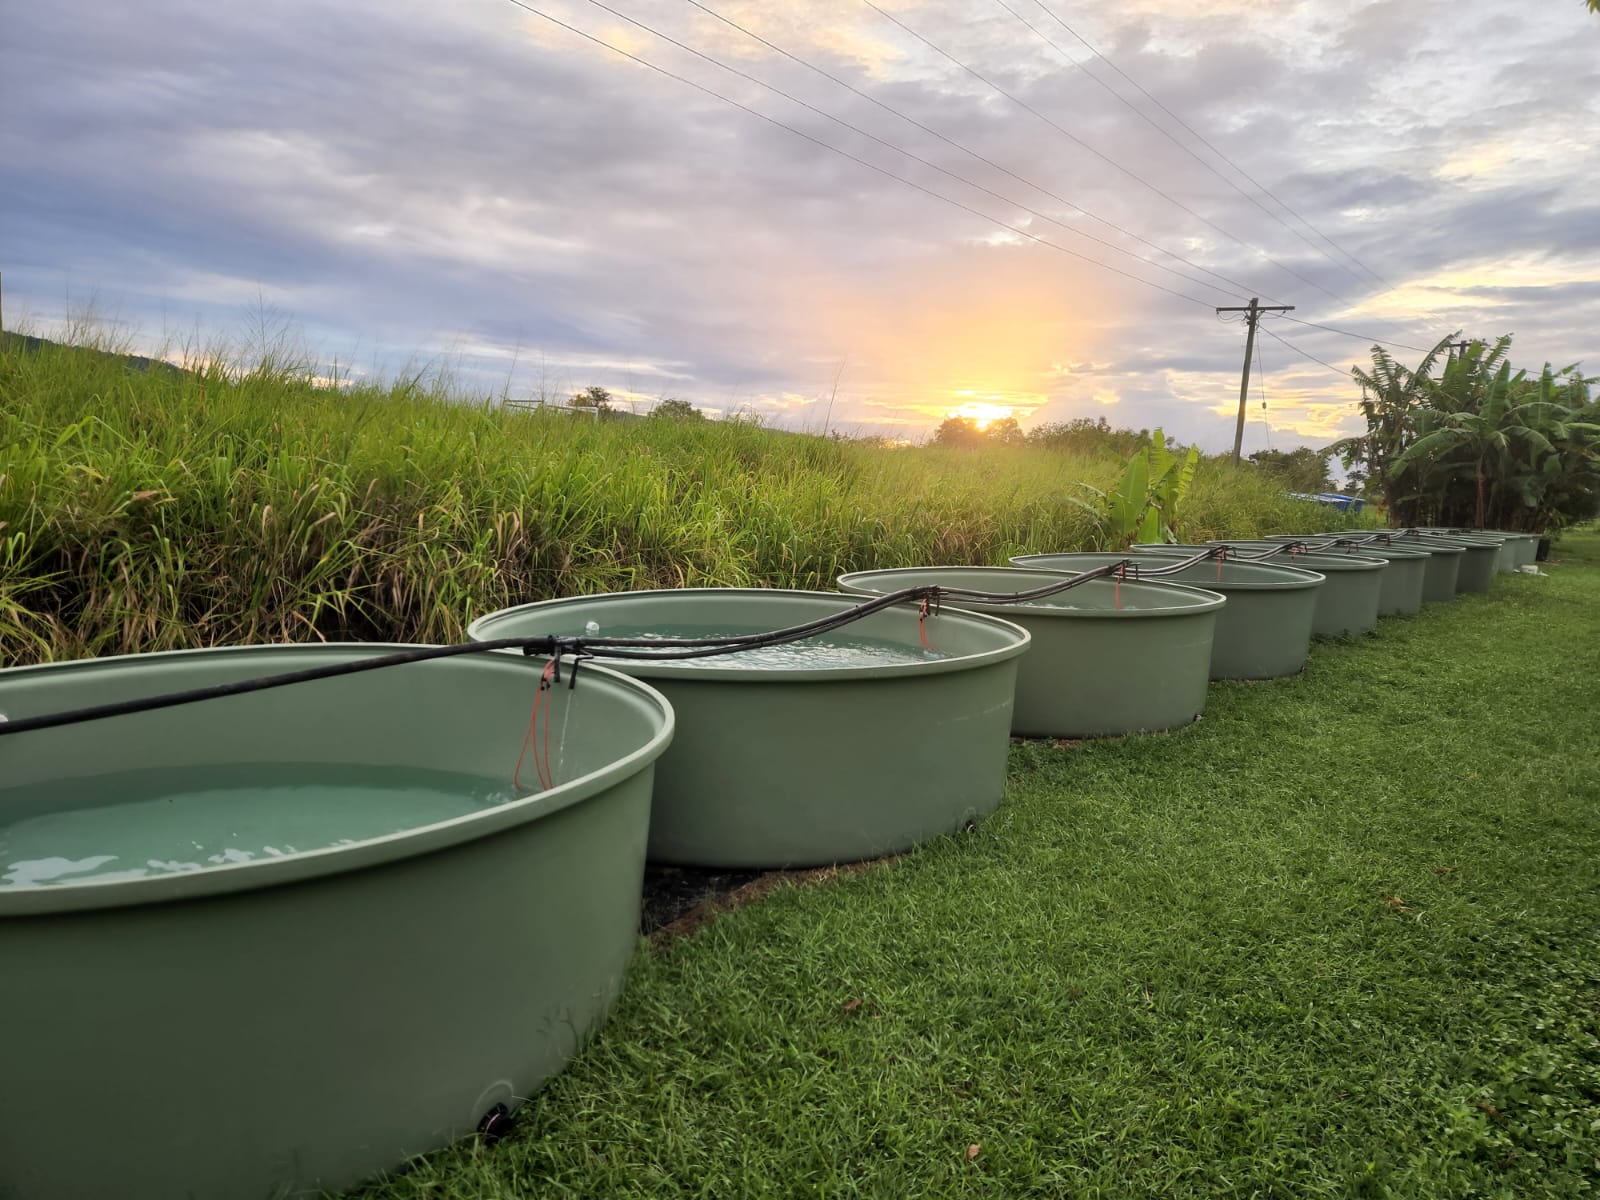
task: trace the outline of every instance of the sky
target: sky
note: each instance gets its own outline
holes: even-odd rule
[[[603,0],[383,0],[106,4],[0,0],[0,263],[5,325],[50,335],[87,316],[144,352],[283,336],[347,379],[444,370],[462,390],[523,400],[601,385],[642,412],[664,397],[789,427],[921,439],[949,414],[1016,415],[1025,427],[1083,417],[1166,431],[1211,451],[1231,446],[1246,330],[1213,310],[1259,298],[1295,311],[1263,318],[1244,449],[1324,444],[1358,424],[1349,370],[1381,339],[1407,364],[1448,334],[1513,335],[1519,366],[1600,362],[1600,20],[1578,0],[1404,0],[1246,3],[1241,0]]]

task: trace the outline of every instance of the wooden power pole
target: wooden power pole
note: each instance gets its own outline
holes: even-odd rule
[[[1232,459],[1233,465],[1237,467],[1240,461],[1245,424],[1250,368],[1257,325],[1261,312],[1293,312],[1295,305],[1261,306],[1258,297],[1253,297],[1248,306],[1218,307],[1216,313],[1242,312],[1246,314],[1247,337],[1241,382],[1238,414]]]

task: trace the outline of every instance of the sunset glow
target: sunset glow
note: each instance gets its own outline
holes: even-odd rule
[[[986,429],[993,423],[1015,415],[1014,407],[1006,405],[974,400],[965,402],[958,408],[949,411],[946,415],[950,417],[971,420],[979,430]]]

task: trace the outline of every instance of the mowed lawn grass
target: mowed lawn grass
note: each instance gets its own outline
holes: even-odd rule
[[[1498,577],[1490,593],[1383,622],[1375,636],[1318,645],[1303,676],[1268,684],[1215,686],[1203,722],[1179,733],[1062,746],[1041,742],[1015,746],[1007,804],[973,831],[821,886],[786,887],[665,947],[641,948],[617,1011],[581,1057],[523,1110],[515,1137],[494,1146],[461,1144],[361,1193],[367,1197],[1150,1196],[1580,1196],[1600,1180],[1600,535],[1566,537],[1546,578]]]

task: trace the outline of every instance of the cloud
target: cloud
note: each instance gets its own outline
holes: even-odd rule
[[[893,16],[1018,97],[1021,108],[891,22],[852,1],[704,0],[712,8],[867,94],[857,95],[680,0],[606,0],[611,7],[981,186],[965,184],[658,39],[583,0],[554,0],[549,13],[770,119],[654,72],[512,5],[440,6],[413,0],[194,6],[163,0],[120,9],[69,0],[10,13],[0,177],[8,314],[29,309],[46,322],[92,292],[158,337],[163,326],[231,326],[258,301],[292,314],[324,353],[378,372],[415,358],[450,357],[468,385],[529,391],[601,384],[621,393],[673,395],[804,424],[838,380],[832,422],[924,432],[968,395],[1030,411],[1030,422],[1106,413],[1120,423],[1166,427],[1215,449],[1231,443],[1242,333],[1208,311],[1251,294],[1287,298],[1304,318],[1426,346],[1458,326],[1489,336],[1515,325],[1519,360],[1600,358],[1600,215],[1590,197],[1599,161],[1591,138],[1600,71],[1585,47],[1595,19],[1576,4],[1513,13],[1488,0],[1328,6],[1137,0],[1084,13],[1016,6],[1038,29],[955,0],[900,0]],[[1270,339],[1263,344],[1269,417],[1296,431],[1323,431],[1351,409],[1349,383]],[[1295,328],[1295,346],[1340,368],[1366,354],[1362,341]],[[1172,111],[1162,112],[1075,39],[1073,30],[1103,49]],[[1177,276],[1078,236],[1076,229],[1183,273]],[[1175,296],[1094,266],[1108,261]],[[1180,117],[1234,163],[1182,132]]]

